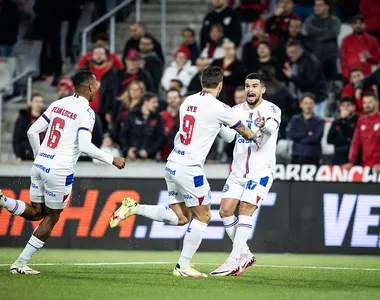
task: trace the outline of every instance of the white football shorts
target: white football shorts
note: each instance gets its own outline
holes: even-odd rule
[[[273,174],[261,175],[262,177],[242,179],[243,178],[237,178],[230,174],[225,183],[223,190],[223,198],[230,198],[237,199],[241,201],[250,203],[254,205],[259,206],[261,201],[263,201],[269,192],[273,182]]]
[[[31,171],[31,176],[30,197],[32,202],[39,203],[44,203],[48,208],[55,209],[63,209],[65,208],[72,190],[72,186],[74,179],[74,173],[69,174],[70,170],[66,171],[48,168],[38,164],[34,164]]]
[[[166,180],[170,205],[184,202],[187,207],[192,207],[202,205],[207,205],[211,203],[210,194],[211,196],[210,187],[203,170],[200,166],[185,166],[174,162],[168,161],[165,167],[165,182]]]

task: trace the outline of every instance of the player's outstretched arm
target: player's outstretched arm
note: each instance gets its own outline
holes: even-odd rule
[[[28,139],[33,151],[34,157],[36,157],[40,146],[40,140],[39,133],[43,131],[48,127],[49,123],[46,118],[46,117],[41,116],[33,123],[27,132]]]
[[[102,151],[94,145],[92,144],[91,139],[92,136],[90,132],[85,130],[80,130],[78,133],[78,137],[79,147],[80,151],[95,159],[102,161],[108,164],[112,164],[118,168],[119,169],[123,169],[125,165],[125,159],[123,158],[115,158],[108,154]]]
[[[228,126],[223,125],[222,126],[219,132],[219,135],[225,142],[230,143],[233,141],[236,135],[236,131],[227,127]]]
[[[234,128],[244,139],[252,141],[258,146],[256,147],[260,147],[258,140],[258,138],[259,136],[246,126],[242,123],[241,123],[236,127]]]

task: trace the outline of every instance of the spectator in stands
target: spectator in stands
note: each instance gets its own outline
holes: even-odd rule
[[[200,51],[198,45],[195,39],[195,33],[193,29],[189,27],[186,27],[182,32],[182,46],[183,46],[187,47],[191,55],[191,61],[194,66],[200,53]]]
[[[113,156],[114,157],[121,157],[122,155],[121,151],[120,150],[114,142],[112,138],[109,134],[105,134],[103,137],[102,143],[100,149],[105,152]],[[97,164],[106,164],[96,159],[93,159],[93,162]]]
[[[370,34],[376,37],[379,43],[380,43],[380,17],[379,13],[380,9],[380,3],[379,1],[367,0],[361,0],[360,3],[360,10],[361,14],[363,14],[366,24],[366,31]]]
[[[144,67],[143,66],[143,70],[150,74],[152,78],[154,87],[153,92],[157,92],[162,75],[163,71],[163,64],[158,56],[153,50],[154,46],[153,41],[151,37],[145,34],[140,40],[139,49],[140,47],[140,57],[142,58]]]
[[[361,150],[361,157],[362,165],[372,167],[379,173],[380,171],[380,116],[378,99],[375,94],[365,94],[363,97],[363,108],[366,115],[361,117],[357,123],[356,129],[352,141],[349,156],[348,163],[344,165],[345,168],[349,168],[353,166],[358,157],[360,148]]]
[[[72,82],[70,78],[68,77],[63,77],[59,82],[57,86],[57,99],[61,99],[65,97],[71,96],[74,92],[74,87]]]
[[[94,48],[99,47],[104,47],[107,51],[107,61],[110,62],[113,67],[114,68],[118,70],[122,70],[124,67],[122,62],[118,55],[114,53],[110,53],[109,50],[110,45],[109,44],[109,39],[107,35],[105,34],[99,34],[95,37],[94,42]],[[93,56],[93,52],[89,52],[80,58],[80,59],[76,68],[78,70],[82,69],[92,58]]]
[[[16,121],[14,130],[13,135],[13,148],[17,161],[20,162],[26,160],[34,160],[33,152],[31,147],[27,136],[27,132],[30,126],[40,117],[44,110],[44,100],[41,94],[35,92],[32,96],[30,104],[28,108],[20,110],[20,114]],[[40,142],[42,142],[45,136],[46,132],[40,132]]]
[[[125,59],[125,69],[118,72],[119,82],[119,95],[123,94],[126,91],[129,84],[130,83],[135,80],[142,81],[144,84],[147,91],[154,91],[154,85],[153,80],[150,74],[145,71],[141,69],[141,65],[140,61],[141,57],[138,51],[134,49],[130,49]]]
[[[210,39],[207,43],[205,48],[203,48],[202,53],[201,51],[200,57],[204,58],[208,58],[210,64],[211,64],[213,60],[223,58],[224,56],[224,51],[223,47],[224,43],[229,40],[224,38],[223,27],[223,26],[219,24],[214,24],[216,25],[213,25],[210,31]]]
[[[19,13],[18,6],[11,0],[0,0],[0,57],[10,57],[12,53],[13,46],[16,44],[18,36],[19,20]]]
[[[266,30],[266,25],[263,21],[259,20],[258,20],[254,22],[253,21],[251,29],[252,31],[252,36],[251,41],[248,42],[244,44],[242,52],[242,61],[245,67],[248,68],[248,66],[253,66],[255,61],[257,60],[257,47],[259,43],[263,41],[269,43],[270,41],[269,35],[265,32]]]
[[[122,150],[129,159],[134,160],[138,158],[143,159],[154,159],[160,150],[164,141],[165,135],[165,131],[162,119],[160,115],[156,113],[158,106],[158,99],[156,95],[151,93],[146,93],[143,97],[141,106],[128,113],[125,119],[120,138]]]
[[[328,144],[334,145],[334,150],[333,165],[342,165],[348,162],[348,157],[351,143],[354,133],[359,117],[355,112],[356,107],[354,98],[350,96],[346,96],[341,98],[339,108],[340,113],[340,117],[333,122],[330,128],[327,139]]]
[[[312,45],[312,51],[320,61],[326,80],[330,81],[335,79],[337,75],[337,67],[338,47],[337,40],[340,30],[341,22],[337,17],[331,14],[332,6],[333,5],[332,0],[315,0],[314,11],[315,15],[311,16],[305,21],[304,28],[305,34],[306,32],[308,42]]]
[[[198,58],[196,62],[197,72],[198,70],[197,74],[194,75],[190,82],[188,89],[188,94],[191,94],[196,93],[202,90],[201,80],[201,76],[203,71],[209,64],[208,59],[200,57],[201,58]]]
[[[214,10],[206,15],[203,24],[201,31],[200,43],[201,49],[205,48],[210,36],[210,32],[214,24],[218,24],[223,26],[224,36],[235,43],[237,48],[240,44],[242,36],[241,27],[240,21],[235,11],[231,8],[226,6],[226,0],[211,0]]]
[[[176,79],[173,79],[170,81],[169,90],[171,89],[175,89],[178,90],[181,96],[183,95],[181,93],[184,87],[182,82],[180,80]]]
[[[226,99],[225,103],[230,106],[234,106],[234,92],[237,86],[244,82],[245,75],[245,71],[244,67],[242,63],[236,56],[236,51],[234,43],[230,41],[224,42],[223,48],[225,55],[223,59],[218,59],[213,62],[212,65],[221,67],[223,71],[223,88],[225,92]]]
[[[245,87],[243,86],[239,86],[235,89],[234,96],[234,104],[236,105],[244,103],[246,100]]]
[[[287,54],[292,64],[285,63],[283,71],[289,82],[289,87],[294,99],[300,99],[300,95],[306,92],[312,92],[315,96],[315,100],[316,104],[315,109],[315,114],[320,117],[322,117],[326,114],[327,94],[327,88],[326,83],[319,61],[314,55],[307,53],[299,42],[289,41],[287,48]]]
[[[87,65],[83,68],[92,72],[100,84],[99,90],[94,99],[89,105],[100,118],[102,124],[102,128],[103,132],[107,132],[110,125],[112,121],[112,110],[117,96],[118,88],[118,80],[116,70],[113,68],[111,63],[107,61],[107,52],[106,48],[102,47],[97,47],[93,49],[93,54],[92,58]]]
[[[363,101],[361,93],[355,93],[355,85],[360,81],[364,79],[364,75],[361,69],[359,68],[354,68],[350,70],[349,77],[350,81],[343,89],[340,97],[349,96],[353,97],[356,101],[356,113],[360,115],[361,114],[363,113]],[[369,93],[374,92],[374,89],[371,87],[369,87],[365,89],[364,93]]]
[[[165,140],[161,152],[161,160],[166,161],[169,155],[173,148],[171,146],[168,140],[171,131],[174,125],[177,121],[179,117],[179,111],[181,100],[180,93],[175,89],[170,89],[167,94],[167,107],[166,111],[161,112],[161,116],[163,120],[163,123],[165,131]]]
[[[365,91],[369,88],[373,86],[373,85],[376,86],[376,90],[379,94],[380,90],[380,68],[377,68],[375,72],[361,80],[355,84],[355,98],[358,99],[362,97],[363,91]]]
[[[183,88],[181,92],[182,95],[186,94],[189,85],[192,78],[197,72],[196,67],[191,65],[190,57],[190,53],[187,47],[182,46],[178,48],[174,55],[175,60],[171,64],[170,66],[165,69],[163,76],[161,80],[161,84],[164,90],[167,91],[170,89],[170,84],[171,80],[176,79],[180,80],[183,84]]]
[[[277,79],[281,81],[284,81],[284,75],[282,72],[282,66],[278,64],[277,60],[273,57],[272,57],[270,45],[266,42],[261,42],[258,44],[257,51],[257,58],[252,66],[246,66],[247,69],[249,73],[254,72],[260,72],[261,68],[265,66],[271,66],[275,67]]]
[[[279,81],[276,77],[276,72],[275,67],[271,65],[261,67],[261,73],[265,79],[264,81],[266,89],[265,95],[265,99],[277,105],[281,110],[281,122],[279,132],[279,138],[286,138],[286,128],[289,121],[295,111],[295,105],[294,100],[287,88],[285,84]]]
[[[351,23],[353,31],[353,33],[345,37],[342,43],[341,55],[342,59],[342,70],[344,79],[348,81],[351,68],[360,68],[365,75],[371,74],[372,70],[372,66],[377,65],[379,61],[379,45],[377,39],[371,35],[365,32],[365,25],[363,16],[358,15],[353,18]]]
[[[322,154],[321,140],[323,135],[324,127],[324,120],[314,115],[313,112],[315,105],[315,96],[310,93],[305,93],[302,97],[300,104],[301,113],[293,116],[290,121],[287,128],[287,136],[293,141],[292,150],[292,164],[305,164],[318,165]]]
[[[287,40],[289,35],[288,31],[289,23],[291,19],[299,19],[299,16],[292,12],[293,4],[294,6],[293,0],[279,0],[278,6],[275,10],[273,15],[267,20],[267,31],[270,35],[272,48],[276,46],[278,42]]]
[[[135,23],[131,25],[130,26],[130,37],[127,41],[124,47],[123,54],[123,59],[125,62],[125,58],[129,55],[129,50],[134,49],[140,51],[139,45],[140,41],[140,39],[144,36],[150,36],[153,42],[154,46],[153,50],[163,62],[163,64],[165,63],[164,54],[163,54],[161,45],[153,36],[146,32],[142,25],[139,23]]]

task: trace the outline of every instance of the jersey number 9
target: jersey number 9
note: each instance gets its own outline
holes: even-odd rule
[[[181,143],[185,145],[189,145],[191,142],[193,132],[195,121],[195,120],[194,116],[190,115],[185,115],[183,119],[182,129],[186,134],[186,136],[180,135],[180,139]]]

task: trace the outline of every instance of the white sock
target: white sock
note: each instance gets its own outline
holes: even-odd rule
[[[245,244],[246,246],[247,241],[251,234],[252,228],[252,218],[251,216],[239,215],[239,221],[234,240],[233,244],[233,248],[228,260],[235,260],[240,257],[240,255],[244,253],[243,251]]]
[[[44,243],[44,242],[39,239],[33,235],[32,235],[28,242],[23,251],[20,255],[16,262],[19,264],[25,265],[31,258],[35,253],[43,247]]]
[[[14,215],[18,216],[23,214],[25,210],[26,205],[23,201],[10,198],[6,197],[4,197],[4,207],[13,215]]]
[[[177,216],[171,208],[159,205],[137,205],[135,212],[135,214],[143,216],[156,221],[163,222],[164,222],[171,225],[178,225],[178,218]]]
[[[229,217],[222,218],[222,221],[225,227],[227,234],[233,243],[235,237],[236,231],[238,227],[238,220],[235,215],[233,215]],[[250,251],[248,245],[246,244],[245,243],[242,253],[247,253]]]
[[[189,225],[189,227],[184,238],[183,247],[178,263],[177,267],[183,269],[188,267],[190,263],[191,258],[192,258],[199,247],[203,238],[205,232],[208,224],[198,221],[200,220],[193,219]]]

